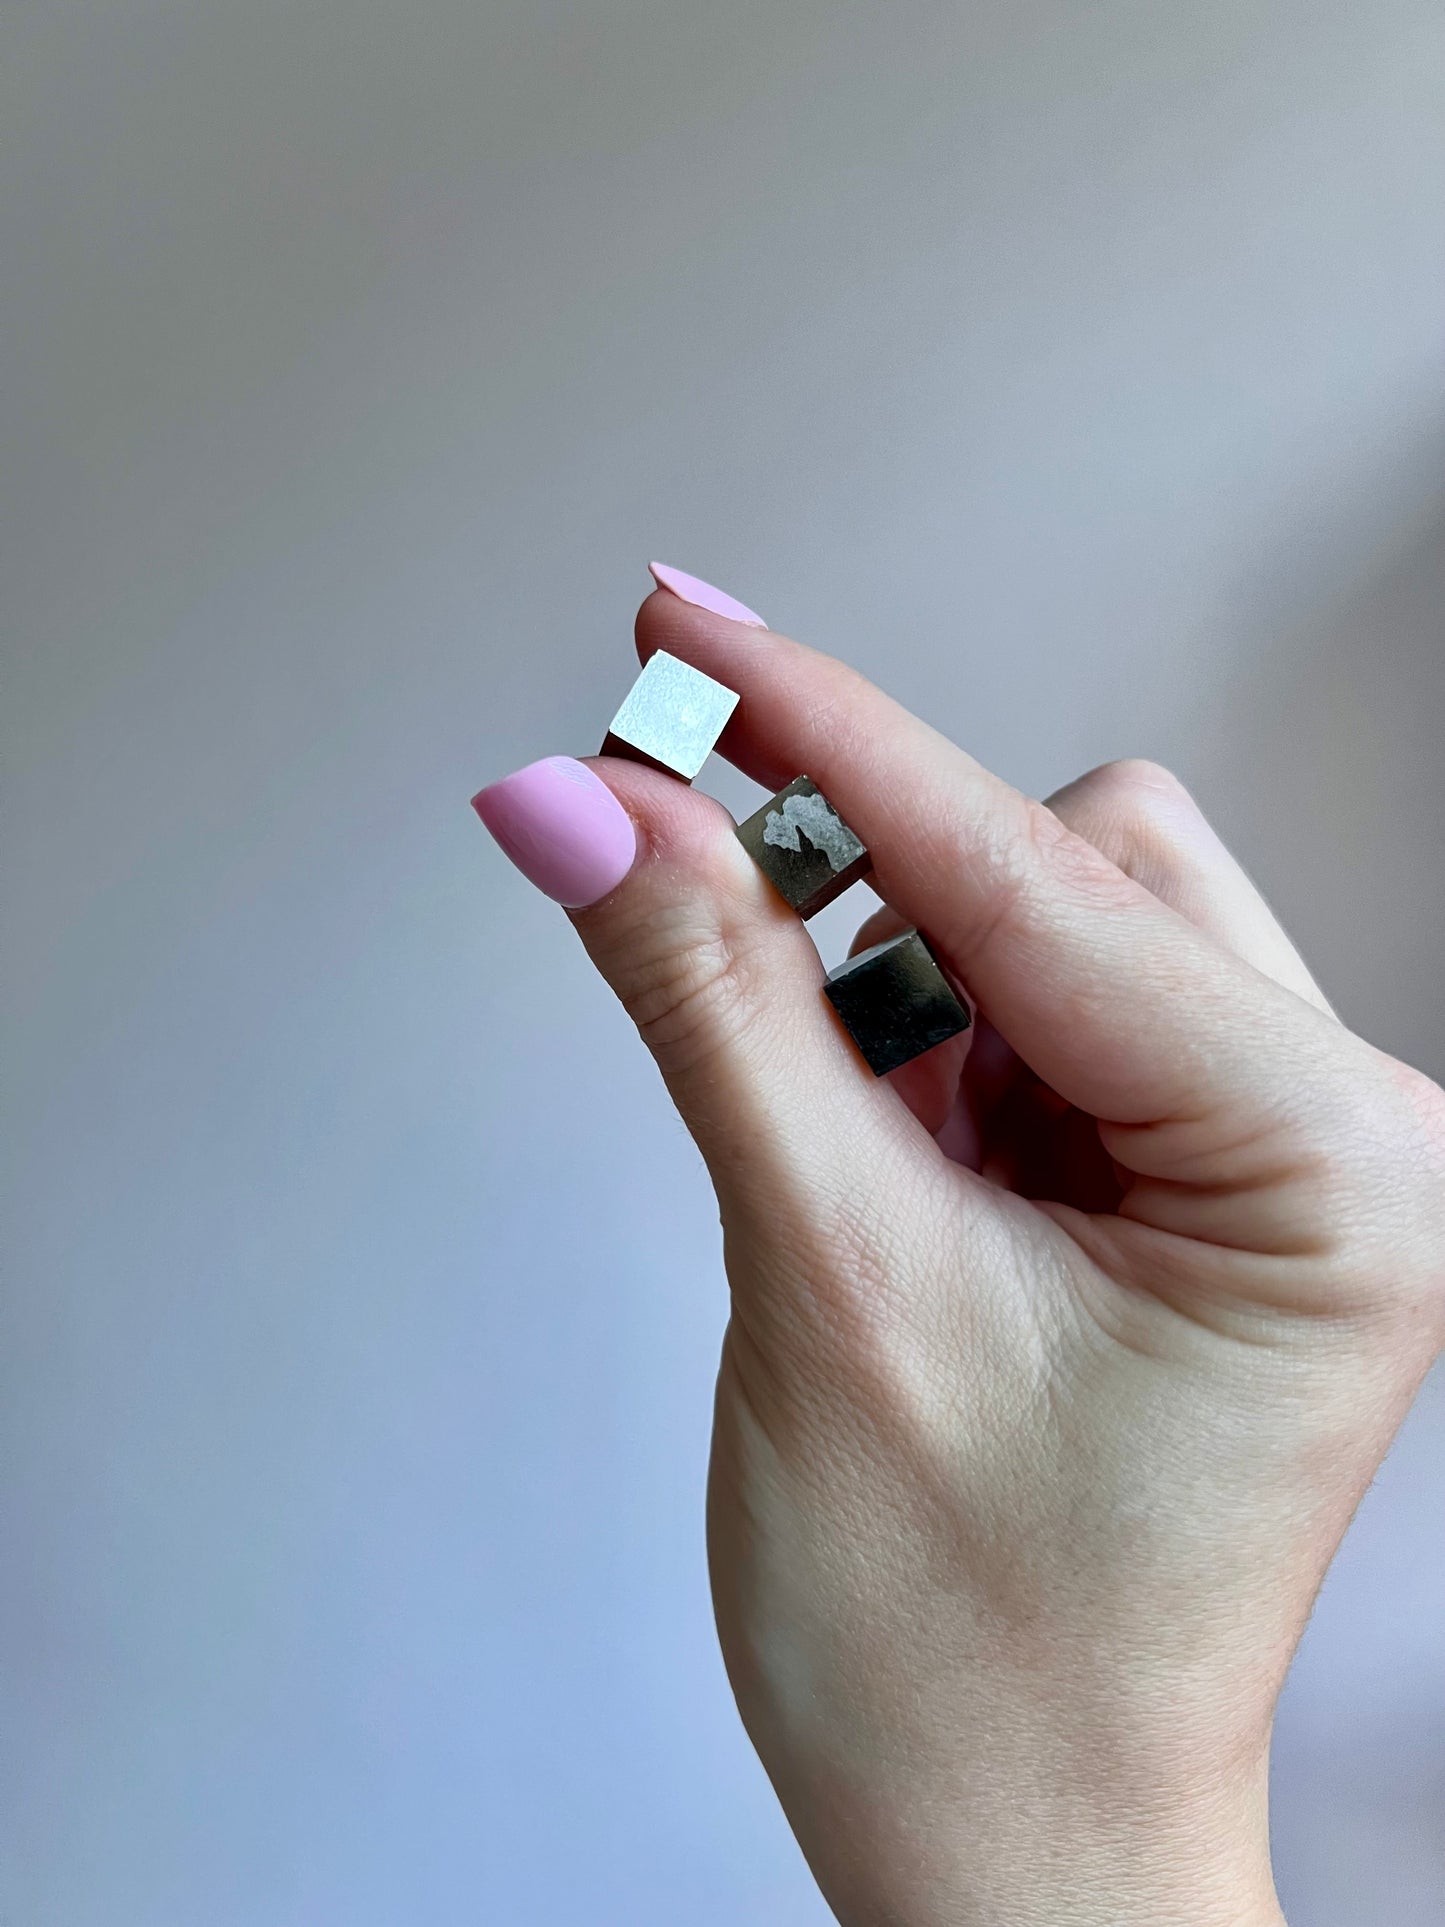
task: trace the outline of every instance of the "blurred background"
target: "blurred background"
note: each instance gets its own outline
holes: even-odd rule
[[[1445,1075],[1445,697],[1444,18],[1436,0],[962,1],[865,7],[809,0],[11,0],[2,23],[8,1153],[0,1404],[0,1917],[8,1927],[612,1927],[820,1927],[827,1918],[734,1715],[709,1622],[700,1501],[724,1291],[711,1193],[653,1071],[566,925],[489,846],[466,801],[480,783],[542,753],[592,750],[634,670],[629,627],[653,555],[718,581],[781,627],[848,657],[1016,782],[1038,794],[1114,755],[1159,757],[1181,772],[1269,894],[1348,1020],[1385,1048]],[[1411,1418],[1329,1580],[1284,1699],[1276,1756],[1278,1881],[1301,1927],[1440,1927],[1445,1565],[1439,1532],[1445,1391],[1437,1377]],[[869,902],[858,892],[819,933],[832,961]],[[750,786],[715,765],[701,780],[740,810]]]

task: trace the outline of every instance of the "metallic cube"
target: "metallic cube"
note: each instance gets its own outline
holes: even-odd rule
[[[796,778],[736,829],[744,848],[786,901],[807,920],[870,870],[871,862],[867,849],[808,776]]]
[[[700,770],[739,700],[738,694],[663,650],[651,656],[611,723],[601,753],[632,758],[690,783]]]
[[[918,931],[912,929],[853,956],[828,974],[823,989],[873,1073],[881,1076],[968,1028],[971,1017]]]

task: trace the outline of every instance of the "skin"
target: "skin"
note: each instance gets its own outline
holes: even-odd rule
[[[884,909],[857,942],[917,923],[976,1002],[975,1030],[883,1081],[868,1074],[818,991],[823,971],[807,932],[745,857],[719,804],[627,761],[594,761],[637,825],[640,857],[616,891],[572,920],[648,1044],[717,1187],[732,1302],[717,1391],[707,1530],[718,1631],[742,1716],[825,1896],[844,1927],[1252,1927],[1281,1920],[1268,1863],[1267,1762],[1275,1699],[1327,1564],[1445,1332],[1445,1098],[1436,1086],[1344,1029],[1254,888],[1173,777],[1149,763],[1108,765],[1040,803],[1024,798],[836,660],[657,593],[639,612],[639,655],[663,646],[742,694],[723,751],[771,790],[806,770],[868,844]]]

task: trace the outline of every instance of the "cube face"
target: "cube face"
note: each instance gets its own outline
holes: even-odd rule
[[[739,699],[737,694],[698,670],[661,650],[651,656],[614,718],[602,747],[603,753],[629,757],[691,782],[701,769]]]
[[[825,980],[824,991],[875,1075],[882,1076],[968,1028],[971,1018],[917,930],[911,930],[871,948],[839,965]]]
[[[806,920],[820,910],[871,869],[867,849],[808,776],[796,778],[738,827],[736,833],[751,857],[786,901]]]

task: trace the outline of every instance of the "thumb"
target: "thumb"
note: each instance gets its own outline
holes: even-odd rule
[[[797,1227],[801,1216],[832,1215],[877,1179],[880,1160],[914,1156],[926,1142],[899,1099],[860,1078],[854,1056],[820,993],[823,965],[801,921],[775,893],[738,842],[730,815],[719,803],[670,777],[624,759],[551,757],[487,787],[472,801],[484,824],[529,880],[567,907],[590,955],[636,1024],[708,1165],[725,1212],[733,1201]]]

